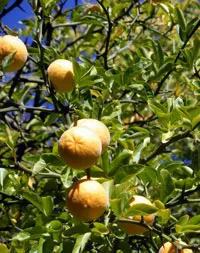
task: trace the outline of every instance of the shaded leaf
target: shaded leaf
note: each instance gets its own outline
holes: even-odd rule
[[[89,231],[88,233],[86,233],[82,235],[78,235],[77,240],[76,238],[76,242],[73,249],[72,253],[79,253],[83,252],[84,249],[87,243],[90,238],[91,234]]]

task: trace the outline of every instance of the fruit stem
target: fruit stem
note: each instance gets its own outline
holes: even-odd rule
[[[91,169],[89,167],[87,170],[86,168],[87,179],[90,179]]]
[[[74,126],[77,126],[78,118],[76,115],[74,118]]]

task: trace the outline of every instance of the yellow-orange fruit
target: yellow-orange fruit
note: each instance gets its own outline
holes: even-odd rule
[[[66,201],[67,207],[70,213],[79,220],[84,221],[91,221],[91,220],[99,218],[104,212],[106,207],[107,200],[106,193],[104,188],[101,184],[96,181],[87,179],[83,179],[83,180],[76,181],[71,187],[68,192],[66,199]]]
[[[167,242],[160,248],[159,253],[177,253],[178,251],[177,247],[175,245],[170,242]],[[182,249],[181,248],[180,253],[192,253],[194,252],[190,249],[189,249],[183,248],[185,249]]]
[[[63,59],[57,59],[50,64],[47,70],[48,76],[55,90],[60,93],[65,93],[70,91],[74,89],[75,85],[74,76],[73,65],[71,61]]]
[[[23,41],[16,36],[9,35],[5,35],[0,37],[0,64],[1,64],[3,59],[10,54],[14,52],[15,52],[12,61],[9,66],[5,69],[5,72],[13,72],[17,71],[23,67],[27,59],[28,54],[27,49]]]
[[[82,119],[78,120],[77,125],[83,127],[87,128],[95,132],[99,137],[101,141],[102,145],[102,153],[105,152],[110,142],[110,134],[108,129],[106,125],[100,121],[99,120],[88,118],[90,119]]]
[[[61,157],[66,164],[74,169],[86,169],[90,167],[96,163],[102,151],[101,142],[98,136],[92,131],[88,129],[83,127],[75,126],[64,132],[61,137],[59,141],[58,148],[59,153]]]
[[[131,235],[139,234],[143,234],[145,232],[149,229],[141,225],[130,223],[132,222],[123,221],[119,221],[119,226],[126,232]],[[130,217],[127,217],[131,220],[137,221],[141,221],[141,220],[143,216],[143,220],[150,226],[152,225],[154,221],[155,215],[151,214],[152,215],[146,215],[142,216],[142,217],[138,215]],[[132,206],[135,204],[145,204],[152,205],[150,201],[144,197],[142,196],[134,195],[131,200],[130,202],[130,206]]]

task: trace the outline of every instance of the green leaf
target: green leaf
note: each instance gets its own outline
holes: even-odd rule
[[[177,21],[181,28],[181,30],[182,28],[185,32],[187,27],[187,22],[186,22],[184,14],[182,10],[178,7],[177,6],[174,10],[175,16]]]
[[[158,208],[152,205],[145,204],[141,203],[142,204],[135,204],[130,207],[125,213],[126,218],[127,217],[129,216],[140,215],[147,215],[156,213],[158,210]]]
[[[53,208],[53,198],[51,196],[47,196],[45,197],[41,197],[41,204],[43,209],[43,213],[47,216],[50,216],[52,214]]]
[[[174,182],[169,172],[170,171],[168,171],[164,169],[163,168],[160,172],[160,197],[161,201],[166,202],[167,200],[170,196],[170,195],[174,190],[175,189]]]
[[[49,233],[50,232],[55,232],[63,230],[62,229],[62,223],[58,220],[54,220],[52,221],[47,225]]]
[[[103,153],[101,157],[102,161],[102,167],[104,171],[105,175],[107,175],[109,170],[110,163],[109,156],[108,152],[107,151]]]
[[[160,43],[157,39],[157,41],[152,40],[151,42],[153,47],[154,52],[153,57],[154,55],[154,60],[156,61],[158,68],[163,65],[164,58],[164,54]]]
[[[33,192],[29,191],[24,191],[22,195],[22,196],[36,207],[42,212],[43,212],[42,200],[41,199],[39,195]]]
[[[32,172],[32,175],[35,176],[36,175],[46,168],[46,161],[45,163],[44,159],[40,158],[40,160],[35,164],[34,164]]]
[[[59,115],[58,113],[52,113],[48,115],[47,115],[45,119],[44,124],[46,126],[50,126],[51,125],[58,119]]]
[[[79,223],[77,224],[76,224],[72,227],[69,228],[64,231],[64,236],[73,236],[79,234],[79,235],[82,234],[82,235],[86,234],[90,232],[89,224],[87,223]]]
[[[43,246],[45,242],[45,239],[44,238],[40,238],[39,240],[38,249],[37,248],[38,253],[43,253]]]
[[[84,249],[87,243],[90,238],[91,234],[91,232],[87,232],[89,233],[86,233],[82,235],[78,235],[77,240],[76,238],[76,243],[75,243],[72,253],[79,253],[83,252]]]
[[[0,5],[0,11],[2,11],[5,7],[9,1],[10,0],[1,0]]]
[[[115,199],[111,199],[110,202],[111,208],[115,215],[115,216],[120,217],[122,214],[124,210],[124,206],[121,200],[122,199],[117,199],[117,198]]]
[[[46,162],[44,163],[54,166],[63,166],[64,164],[65,163],[61,160],[59,155],[57,154],[49,153],[45,153],[43,154],[42,154],[41,158]]]
[[[177,223],[177,225],[182,226],[186,225],[188,223],[189,219],[189,215],[185,214],[187,215],[183,215],[182,218],[181,216]]]
[[[133,152],[128,150],[123,150],[112,162],[110,166],[109,172],[109,176],[115,175],[113,174],[117,171],[116,170],[120,169],[120,167],[123,163],[125,160],[129,160],[133,154]]]
[[[152,100],[154,99],[149,99],[148,102],[148,104],[151,110],[159,117],[166,117],[167,115],[167,111],[168,113],[166,106],[163,105],[159,102],[161,101]]]
[[[69,188],[71,185],[73,181],[72,179],[71,172],[70,168],[64,168],[64,169],[61,174],[60,178],[63,184],[66,188]]]
[[[159,209],[164,209],[165,207],[164,202],[163,204],[160,200],[156,200],[153,202],[154,206],[155,206]]]
[[[162,133],[162,143],[167,143],[174,135],[174,131],[169,131],[166,133]]]
[[[7,68],[13,63],[13,59],[16,53],[16,51],[13,52],[3,58],[1,65],[2,65],[3,72],[6,72]]]
[[[180,225],[176,225],[175,228],[178,233],[199,233],[200,231],[200,225],[186,225],[182,227]]]
[[[169,209],[160,209],[159,211],[158,209],[157,216],[158,216],[161,223],[163,224],[167,224],[170,218],[171,214],[171,210]]]
[[[168,62],[166,63],[165,63],[160,67],[156,76],[156,78],[159,78],[164,76],[165,74],[173,69],[173,63],[169,62]]]
[[[55,244],[55,243],[52,238],[47,237],[46,239],[45,237],[45,242],[43,243],[43,247],[41,253],[46,253],[53,252]]]
[[[102,183],[102,185],[104,188],[106,192],[107,198],[107,206],[110,206],[110,203],[109,202],[113,188],[114,182],[114,180],[108,180],[110,181],[106,181]]]
[[[2,190],[4,190],[4,179],[8,176],[9,172],[5,169],[4,168],[0,168],[0,185]]]
[[[10,251],[5,244],[0,243],[0,252],[3,253],[10,253]]]
[[[103,224],[102,223],[94,222],[93,224],[96,229],[102,234],[108,234],[109,233],[109,229]]]
[[[13,238],[20,241],[25,241],[29,239],[30,237],[30,233],[23,231],[21,232],[20,232]]]
[[[197,215],[193,217],[188,221],[187,225],[200,225],[200,215]]]
[[[142,152],[145,147],[147,147],[147,146],[150,142],[150,138],[148,137],[144,139],[142,143],[138,143],[134,150],[133,155],[132,161],[138,163],[140,159],[141,155]]]

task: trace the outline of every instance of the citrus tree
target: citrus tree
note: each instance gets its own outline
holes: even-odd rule
[[[199,49],[200,3],[196,0],[161,1],[151,0],[98,0],[94,3],[87,1],[81,4],[74,0],[74,8],[69,8],[67,0],[28,0],[32,10],[31,17],[19,21],[24,26],[12,30],[2,20],[0,24],[0,58],[1,66],[0,101],[0,252],[7,253],[40,252],[45,253],[60,252],[115,252],[119,253],[144,252],[200,252],[200,209],[199,205],[200,197],[200,103],[200,58]],[[6,0],[0,2],[0,21],[7,15],[11,15],[14,8],[20,8],[23,1],[18,0],[11,4]],[[104,126],[104,130],[99,130],[92,122],[91,130],[84,126],[79,126],[79,120],[95,119]],[[79,195],[81,182],[87,182],[86,187]],[[105,148],[100,135],[104,136],[108,133]],[[71,138],[77,138],[76,143],[71,146]],[[75,133],[78,128],[81,138]]]

